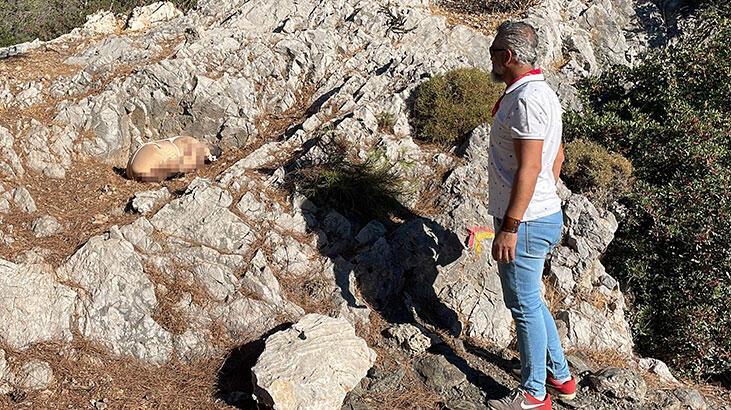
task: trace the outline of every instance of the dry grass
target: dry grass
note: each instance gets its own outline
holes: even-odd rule
[[[107,232],[112,225],[126,225],[137,219],[139,214],[123,212],[135,192],[157,189],[164,185],[174,194],[183,192],[196,177],[213,178],[245,155],[243,150],[232,149],[225,152],[221,159],[210,165],[184,175],[158,183],[146,183],[130,180],[123,176],[121,170],[114,171],[109,165],[85,159],[76,160],[63,179],[53,179],[30,172],[15,182],[3,181],[6,188],[12,186],[24,186],[28,189],[36,204],[38,211],[32,214],[25,214],[16,210],[3,217],[3,224],[11,224],[15,227],[14,236],[15,241],[12,245],[0,248],[0,257],[11,260],[21,253],[37,246],[52,251],[46,261],[57,267],[78,248],[92,237]],[[30,230],[31,222],[42,214],[51,214],[65,227],[61,233],[45,238],[36,238]]]
[[[255,123],[256,129],[265,130],[261,133],[267,137],[282,136],[288,128],[295,124],[300,123],[307,118],[306,113],[308,108],[312,101],[312,98],[317,89],[316,85],[312,84],[306,84],[295,92],[295,102],[290,108],[283,112],[267,112],[256,118]]]
[[[442,399],[437,393],[427,387],[413,369],[408,368],[396,391],[387,391],[376,393],[372,393],[366,398],[366,402],[370,404],[374,410],[409,409],[440,409],[444,408]]]
[[[581,351],[577,351],[574,349],[570,349],[565,353],[576,355],[580,357],[588,359],[594,366],[594,368],[611,367],[625,368],[629,367],[631,358],[628,354],[615,350],[605,349],[607,350],[583,349]]]
[[[64,60],[89,46],[96,38],[90,38],[79,41],[61,44],[43,45],[27,53],[14,56],[3,59],[0,65],[0,77],[12,84],[17,85],[30,82],[41,82],[46,90],[53,81],[63,76],[68,76],[78,73],[80,66],[65,64]],[[14,93],[20,89],[11,89]]]
[[[38,211],[32,214],[25,214],[17,210],[7,215],[3,223],[15,225],[15,241],[11,246],[0,248],[0,257],[11,259],[22,252],[38,246],[51,251],[47,261],[56,267],[91,237],[107,231],[111,225],[131,223],[138,216],[124,213],[123,209],[134,192],[148,189],[144,184],[128,180],[116,173],[107,165],[94,162],[78,161],[67,172],[66,178],[59,180],[28,172],[17,184],[25,186],[34,198]],[[46,238],[35,238],[29,228],[33,220],[42,214],[49,214],[57,219],[64,227],[62,232]],[[104,215],[107,220],[102,223],[98,223],[102,218],[94,218],[98,215]]]
[[[0,125],[14,131],[18,122],[33,118],[44,124],[49,124],[56,113],[56,101],[51,101],[46,93],[54,81],[63,76],[70,76],[80,71],[79,66],[65,64],[63,61],[78,51],[88,46],[88,41],[76,43],[69,43],[66,49],[42,47],[24,54],[4,59],[0,65],[0,77],[7,81],[14,95],[21,91],[21,87],[30,82],[39,82],[42,86],[44,100],[40,103],[27,108],[5,107],[0,111]]]
[[[215,399],[218,369],[225,359],[223,355],[190,363],[184,363],[174,360],[160,367],[144,364],[134,359],[115,357],[109,354],[104,348],[77,337],[70,347],[52,344],[38,345],[22,353],[9,351],[9,356],[19,363],[32,359],[47,361],[53,369],[55,381],[48,393],[37,392],[12,394],[0,396],[0,408],[35,408],[54,409],[89,408],[94,401],[102,401],[111,409],[222,409],[228,407]]]
[[[134,192],[151,189],[151,185],[128,180],[105,164],[82,158],[75,161],[63,180],[55,180],[29,171],[22,177],[14,181],[4,180],[6,187],[24,186],[29,190],[37,205],[38,212],[31,215],[14,212],[3,218],[5,224],[11,224],[15,227],[14,244],[0,249],[0,257],[13,260],[15,256],[36,246],[52,251],[47,261],[56,266],[91,237],[102,233],[114,224],[128,224],[137,216],[122,212]],[[27,122],[30,117],[46,125],[51,125],[57,112],[57,104],[63,100],[75,102],[102,91],[114,80],[131,74],[136,67],[120,66],[102,78],[94,79],[98,85],[84,93],[70,97],[52,98],[46,94],[52,82],[64,76],[69,76],[79,71],[80,67],[62,63],[65,59],[97,41],[99,37],[73,42],[45,46],[25,54],[4,60],[0,67],[0,76],[5,77],[17,93],[18,86],[31,81],[42,82],[44,98],[40,103],[27,108],[12,107],[0,110],[0,125],[17,133],[19,124]],[[62,233],[46,238],[35,238],[30,231],[31,221],[43,214],[51,214],[65,227]],[[155,63],[168,56],[179,41],[174,39],[162,44],[163,50],[147,63]],[[91,137],[88,130],[83,130],[82,139]],[[175,182],[167,181],[163,184],[174,188]]]
[[[34,215],[14,213],[4,219],[16,226],[15,244],[0,249],[0,257],[12,259],[21,252],[37,246],[52,250],[47,262],[57,266],[91,237],[107,231],[113,224],[122,225],[130,223],[139,216],[121,211],[135,192],[167,186],[172,193],[180,193],[196,177],[213,177],[266,142],[282,135],[289,127],[304,120],[315,90],[315,86],[307,86],[299,91],[296,105],[285,112],[269,114],[260,118],[256,127],[263,130],[258,138],[243,149],[228,150],[220,160],[210,166],[160,184],[129,181],[107,165],[85,160],[77,161],[68,171],[65,180],[54,180],[30,173],[9,185],[24,185],[29,189],[39,209]],[[34,358],[50,362],[57,380],[48,396],[36,393],[0,397],[0,407],[25,408],[87,408],[93,400],[103,400],[108,408],[119,409],[135,408],[202,409],[226,407],[215,399],[218,370],[226,357],[220,356],[188,364],[174,361],[159,367],[144,364],[133,359],[115,357],[100,347],[84,341],[78,334],[70,348],[51,344],[37,346],[23,353],[9,351],[19,362]],[[165,290],[155,289],[159,304],[155,319],[172,333],[181,334],[187,327],[184,316],[174,308],[184,292],[192,293],[194,301],[205,298],[194,285],[170,279],[146,266],[146,273],[154,282],[165,286]],[[320,271],[296,279],[275,271],[282,283],[286,297],[311,312],[330,313],[335,309],[328,292],[321,292],[332,284]],[[436,408],[440,396],[427,388],[408,365],[407,373],[398,391],[370,396],[375,409]],[[39,73],[28,69],[31,65],[46,66],[49,84],[57,77],[73,74],[76,67],[64,67],[62,62],[67,56],[62,52],[45,50],[31,53],[0,68],[27,73]],[[359,332],[378,353],[378,365],[391,370],[406,366],[408,359],[381,346],[381,332],[388,324],[377,314],[371,314],[371,325],[360,328]],[[55,114],[57,102],[50,100],[26,110],[6,110],[0,113],[0,124],[7,124],[12,129],[18,120],[32,117],[48,125]],[[64,231],[49,238],[35,239],[28,229],[32,220],[44,213],[53,214],[65,227]],[[134,67],[119,67],[109,77],[99,80],[99,86],[73,98],[78,100],[100,91],[115,79],[131,74]],[[213,326],[212,338],[215,347],[230,350],[232,341],[223,324]],[[95,224],[92,218],[96,215],[105,215],[107,221]],[[176,43],[172,42],[159,57],[163,59]],[[292,233],[281,233],[285,237],[292,237]],[[69,47],[69,55],[77,51]]]
[[[597,291],[593,291],[588,294],[579,295],[577,296],[581,298],[591,305],[596,309],[601,312],[607,311],[609,306],[610,302],[605,295]]]
[[[152,318],[166,330],[175,335],[183,334],[187,330],[189,325],[187,316],[176,307],[182,299],[184,294],[190,295],[192,302],[199,306],[206,306],[211,299],[204,287],[193,279],[190,281],[184,279],[177,275],[173,277],[164,274],[151,264],[147,263],[144,268],[145,273],[150,280],[155,284],[155,293],[158,304]],[[177,272],[190,269],[186,266],[176,265],[172,269]]]
[[[550,312],[554,315],[560,310],[561,306],[561,301],[565,298],[561,294],[556,288],[554,284],[549,280],[543,281],[545,291],[543,297],[546,304]]]
[[[437,163],[433,159],[436,154],[443,151],[434,144],[419,143],[420,147],[425,153],[430,162],[428,164],[434,171],[434,176],[430,178],[420,180],[421,183],[417,194],[419,198],[412,210],[417,215],[424,217],[432,217],[438,215],[443,212],[443,204],[440,204],[440,195],[444,188],[444,184],[451,167],[446,167]]]
[[[432,14],[439,15],[446,17],[449,24],[455,25],[460,24],[468,26],[489,36],[493,36],[496,29],[502,21],[515,18],[521,15],[526,11],[539,3],[539,0],[526,0],[522,1],[516,0],[441,0],[430,6]]]
[[[284,298],[294,303],[303,309],[307,313],[318,313],[324,315],[334,315],[337,309],[331,297],[336,287],[335,283],[332,278],[326,277],[323,270],[314,270],[303,275],[297,276],[275,271],[275,275],[280,282]]]

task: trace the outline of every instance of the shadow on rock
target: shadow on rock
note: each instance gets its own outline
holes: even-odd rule
[[[275,333],[290,327],[293,323],[282,323],[264,334],[260,338],[242,345],[230,351],[227,357],[218,372],[216,387],[216,398],[222,400],[227,404],[238,408],[247,410],[264,408],[253,400],[254,387],[251,370],[264,350],[266,338]]]
[[[427,333],[421,324],[445,331],[455,337],[459,337],[463,329],[456,312],[442,301],[435,291],[434,285],[441,269],[458,260],[465,249],[458,235],[434,220],[417,215],[396,200],[392,190],[380,182],[393,182],[389,173],[380,168],[354,167],[358,171],[372,174],[360,175],[350,169],[328,168],[328,149],[317,146],[284,166],[288,171],[283,185],[294,195],[305,195],[311,203],[301,206],[309,230],[317,234],[319,251],[333,263],[335,282],[340,289],[340,314],[349,315],[351,322],[367,317],[367,306],[377,311],[390,324],[412,323]],[[491,397],[498,397],[509,392],[506,388],[470,365],[446,344],[442,343],[430,350],[434,358],[443,357],[457,373]],[[379,202],[389,206],[369,214],[363,204],[375,201],[373,197],[386,198]],[[432,372],[416,370],[428,385],[440,393],[438,377],[430,382]],[[422,364],[422,369],[439,368],[439,364],[435,362]],[[478,391],[473,396],[474,401],[484,401],[484,393]],[[310,174],[306,172],[320,172],[323,176]],[[340,158],[336,164],[343,164]]]

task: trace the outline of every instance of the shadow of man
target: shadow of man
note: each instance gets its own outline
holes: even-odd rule
[[[410,323],[426,331],[421,323],[444,331],[458,339],[463,329],[457,313],[437,295],[434,285],[441,270],[461,258],[465,248],[458,235],[436,221],[416,214],[402,204],[390,193],[357,192],[348,194],[341,192],[327,192],[328,186],[321,186],[316,194],[307,196],[319,208],[307,219],[309,232],[322,232],[318,237],[318,250],[334,264],[335,280],[348,307],[361,308],[365,304],[377,312],[390,324]],[[508,393],[509,389],[474,368],[445,343],[439,343],[429,351],[443,356],[467,376],[468,381],[482,389],[488,398],[501,397]],[[342,198],[348,195],[364,195],[380,197],[379,201],[388,208],[387,214],[365,210],[359,203],[360,198]],[[296,174],[300,169],[312,166],[311,162],[298,158],[285,165],[286,175]],[[333,211],[337,213],[350,233],[342,234],[341,229],[331,228]],[[371,178],[354,175],[353,180],[340,181],[341,185],[362,184]],[[299,191],[296,182],[291,180],[284,184],[292,194]],[[354,281],[362,300],[354,294]],[[373,226],[382,227],[373,233]]]

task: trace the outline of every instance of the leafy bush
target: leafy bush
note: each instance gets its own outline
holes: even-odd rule
[[[35,39],[48,40],[68,32],[84,24],[86,16],[102,9],[110,10],[116,13],[125,13],[138,6],[154,3],[155,0],[54,0],[26,0],[4,1],[0,0],[0,47],[11,45]],[[195,6],[196,0],[170,0],[182,9],[187,10]]]
[[[415,128],[417,138],[447,146],[460,143],[476,126],[491,120],[491,111],[494,104],[502,93],[503,87],[493,82],[489,73],[473,68],[464,68],[450,71],[443,75],[437,75],[422,83],[415,91],[412,113],[412,123]]]
[[[660,358],[689,375],[721,379],[728,385],[731,380],[731,251],[731,59],[731,5],[724,1],[700,11],[694,27],[674,45],[651,53],[642,64],[634,68],[618,68],[585,84],[586,111],[566,117],[566,139],[586,138],[623,155],[632,162],[636,182],[633,189],[622,201],[626,208],[626,215],[605,258],[607,269],[621,280],[631,296],[633,329],[638,348],[642,354]]]
[[[619,154],[610,152],[605,148],[594,142],[579,139],[565,144],[566,158],[562,171],[562,177],[567,184],[585,194],[597,204],[606,207],[629,191],[632,181],[632,166],[629,160]]]
[[[293,172],[289,177],[289,184],[319,206],[328,206],[345,215],[361,219],[365,221],[372,219],[385,219],[391,214],[396,214],[403,208],[397,198],[404,193],[402,179],[393,171],[393,165],[388,162],[380,151],[373,151],[365,161],[349,159],[342,144],[328,147],[326,160],[320,163],[305,166]]]

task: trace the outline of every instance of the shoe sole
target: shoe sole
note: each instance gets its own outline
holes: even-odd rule
[[[557,390],[555,388],[551,387],[548,385],[546,385],[546,389],[555,396],[562,400],[569,401],[575,399],[576,395],[576,392],[569,394],[561,393]]]

